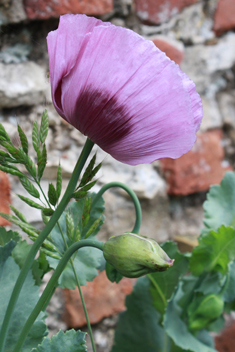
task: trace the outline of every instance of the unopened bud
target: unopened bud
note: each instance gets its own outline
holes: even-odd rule
[[[113,236],[105,243],[103,253],[106,260],[109,263],[121,274],[126,277],[134,278],[142,276],[153,272],[164,271],[173,265],[174,260],[169,258],[168,256],[156,241],[143,236],[131,233],[126,233],[119,236]]]

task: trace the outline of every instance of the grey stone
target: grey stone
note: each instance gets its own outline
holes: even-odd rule
[[[0,4],[0,25],[5,25],[9,23],[15,23],[23,21],[27,19],[22,0],[12,0],[10,1],[6,0],[2,0]]]
[[[27,58],[30,53],[31,49],[29,45],[19,43],[11,47],[8,47],[1,52],[0,53],[0,62],[7,63],[5,64],[14,63],[18,63],[22,62],[27,61]]]
[[[215,128],[221,128],[222,126],[222,116],[221,116],[217,101],[214,98],[210,99],[204,96],[201,96],[202,100],[203,108],[203,117],[202,122],[200,128],[201,131],[204,131]]]
[[[218,95],[218,101],[220,110],[222,117],[223,123],[235,129],[235,90],[233,90],[229,92],[223,92],[219,94]]]
[[[40,66],[33,62],[27,61],[29,62],[25,62],[17,64],[7,64],[0,63],[0,108],[9,108],[18,106],[23,105],[27,105],[29,106],[39,104],[47,99],[49,91],[49,84],[46,77],[46,72],[43,67]]]

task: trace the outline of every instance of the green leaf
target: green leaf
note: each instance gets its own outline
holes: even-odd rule
[[[92,176],[92,171],[94,167],[96,159],[96,153],[92,158],[84,173],[80,182],[79,187],[83,187],[86,184],[92,179],[91,174]]]
[[[8,173],[15,176],[21,177],[23,175],[19,170],[15,170],[17,169],[11,167],[11,165],[7,165],[7,166],[0,165],[0,170],[6,173]]]
[[[182,310],[177,304],[178,299],[182,294],[182,290],[178,289],[177,293],[170,301],[167,306],[166,312],[164,318],[164,326],[165,330],[168,335],[174,342],[178,346],[184,350],[196,352],[216,352],[216,350],[202,342],[194,336],[189,332],[186,325],[183,320],[182,321],[180,317]]]
[[[235,173],[230,171],[225,174],[225,175],[220,185],[215,185],[211,186],[209,193],[207,195],[207,200],[204,204],[205,218],[204,223],[206,227],[210,229],[217,230],[222,224],[226,226],[235,226]]]
[[[24,163],[25,167],[30,175],[35,179],[36,179],[36,173],[37,175],[36,168],[33,161],[32,160],[28,155],[24,153]]]
[[[52,216],[54,212],[54,210],[50,208],[43,208],[42,213],[44,214],[42,215],[48,216]]]
[[[61,194],[62,186],[62,177],[61,166],[59,163],[57,174],[56,190],[57,196],[57,198],[58,200]]]
[[[11,231],[13,230],[7,231],[4,227],[0,227],[0,246],[4,246],[12,240],[16,243],[21,239],[21,236],[16,232]]]
[[[66,215],[66,229],[67,237],[71,240],[73,238],[74,234],[74,224],[72,216],[68,213]]]
[[[5,137],[6,140],[10,142],[10,138],[2,124],[0,124],[0,135]]]
[[[73,194],[73,198],[77,199],[84,198],[82,197],[86,196],[87,192],[95,185],[97,181],[95,181],[97,180],[93,181],[87,184],[83,187],[81,188]]]
[[[10,209],[15,213],[16,217],[23,222],[27,223],[27,221],[24,215],[17,209],[11,205],[9,205]]]
[[[38,163],[38,179],[40,180],[43,175],[43,173],[45,169],[47,161],[47,152],[45,144],[43,144],[42,150],[42,154],[40,151],[37,153]]]
[[[57,193],[53,184],[51,182],[49,185],[48,192],[48,196],[50,204],[53,204],[51,205],[55,206],[57,202]]]
[[[30,199],[21,195],[17,194],[18,197],[27,204],[32,207],[38,209],[42,209],[40,210],[44,209],[43,206],[42,206],[37,203],[36,203]]]
[[[59,332],[50,339],[49,338],[45,338],[40,346],[39,346],[31,351],[33,352],[66,352],[64,351],[73,352],[85,352],[87,351],[85,337],[86,333],[80,331],[80,330],[76,331],[72,329],[64,333],[64,332],[60,330]]]
[[[40,128],[40,134],[39,132],[41,144],[43,144],[45,141],[48,133],[49,127],[49,122],[47,110],[45,109],[42,115],[41,123]]]
[[[81,238],[84,238],[88,228],[89,229],[99,216],[100,217],[104,211],[104,202],[101,197],[93,209],[91,206],[90,218],[87,224],[84,228],[81,220],[85,205],[85,200],[83,199],[78,202],[74,202],[70,204],[66,212],[63,213],[59,221],[68,248],[72,245],[74,239],[69,239],[66,233],[66,214],[70,214],[73,220],[75,231],[75,233],[81,234]],[[97,269],[100,268],[104,261],[103,255],[101,251],[92,247],[86,247],[79,249],[73,258],[75,268],[81,285],[86,285],[86,281],[92,281],[96,277],[98,273]],[[73,270],[71,265],[69,262],[59,279],[59,285],[63,288],[75,289],[76,283]],[[58,254],[61,256],[67,250],[58,227],[57,225],[51,232],[51,239],[58,250]],[[59,260],[47,256],[47,259],[50,265],[54,270],[57,267]],[[89,238],[94,239],[94,235],[99,231],[100,225]],[[95,194],[91,194],[91,200],[95,198]]]
[[[27,177],[23,176],[19,177],[19,179],[22,185],[30,195],[34,197],[39,199],[40,197],[40,195],[38,191],[33,184],[29,181]]]
[[[146,276],[138,279],[131,295],[126,297],[126,304],[127,310],[120,314],[118,324],[115,333],[114,344],[110,352],[170,352],[170,342],[159,323],[160,314],[153,308],[151,295],[149,291],[150,283],[149,279]]]
[[[115,269],[113,265],[107,262],[106,263],[106,273],[107,277],[112,283],[114,282],[118,283],[122,280],[123,276]]]
[[[23,240],[23,241],[18,242],[12,252],[12,256],[17,264],[18,264],[21,269],[23,265],[32,246],[25,241],[27,240]],[[41,279],[43,275],[43,271],[41,270],[39,266],[39,262],[36,260],[35,259],[31,268],[32,272],[35,282],[36,285],[40,285],[41,283]]]
[[[36,152],[37,153],[40,148],[40,141],[39,130],[37,121],[34,121],[33,125],[32,136],[32,141],[34,149]]]
[[[8,335],[6,341],[6,346],[4,352],[11,352],[13,349],[16,343],[20,333],[28,317],[38,300],[39,294],[39,287],[34,285],[34,280],[30,271],[23,286],[14,310],[11,322],[10,323]],[[0,325],[1,327],[9,300],[20,270],[18,266],[10,255],[14,247],[14,242],[12,241],[5,246],[0,248]],[[41,313],[33,325],[27,337],[21,352],[29,352],[41,342],[46,333],[46,326],[44,322],[44,314]]]
[[[162,272],[153,273],[148,275],[151,281],[150,291],[153,299],[153,305],[162,315],[164,312],[168,302],[172,296],[178,284],[180,278],[187,272],[188,268],[188,260],[183,254],[179,253],[178,249],[176,244],[172,242],[167,242],[162,245],[163,250],[167,253],[170,258],[175,259],[173,266],[166,271]]]
[[[193,250],[192,255],[190,261],[190,268],[193,274],[197,276],[201,275],[204,272],[209,272],[213,270],[221,272],[222,274],[226,274],[228,267],[229,262],[235,260],[235,229],[231,227],[226,227],[223,225],[218,229],[218,233],[212,230],[207,234],[200,236],[199,240],[199,244]]]
[[[225,302],[231,302],[234,300],[235,300],[235,265],[235,261],[233,261],[229,266],[229,271],[228,276],[229,274],[228,284],[225,291],[223,295],[223,298]]]
[[[28,153],[28,142],[27,138],[25,134],[20,126],[21,125],[16,126],[18,127],[18,131],[21,143],[23,150],[27,155]]]

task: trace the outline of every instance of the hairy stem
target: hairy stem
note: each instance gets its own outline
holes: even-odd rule
[[[138,234],[139,232],[140,227],[142,219],[142,213],[140,203],[137,196],[136,195],[133,190],[132,190],[126,185],[120,182],[112,182],[103,186],[97,194],[94,199],[92,203],[92,207],[94,207],[95,204],[98,200],[104,193],[107,190],[114,187],[119,187],[125,190],[130,196],[134,204],[135,208],[136,215],[136,219],[134,227],[132,231],[132,233],[134,233]]]
[[[7,334],[13,311],[23,285],[37,252],[44,241],[54,227],[64,210],[70,200],[78,181],[80,174],[94,144],[93,142],[87,139],[81,154],[77,162],[71,177],[70,181],[62,199],[54,213],[49,221],[32,246],[19,275],[10,298],[3,322],[2,327],[0,334],[0,352],[3,352],[5,344]]]
[[[96,248],[103,250],[104,243],[99,241],[93,240],[81,240],[81,241],[74,243],[65,253],[54,272],[46,287],[32,312],[28,318],[24,326],[17,343],[13,351],[14,352],[18,352],[20,351],[29,332],[34,322],[40,313],[45,304],[48,300],[48,298],[51,294],[57,284],[58,279],[74,252],[83,247],[88,246]]]

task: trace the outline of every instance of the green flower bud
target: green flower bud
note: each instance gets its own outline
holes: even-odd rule
[[[158,244],[156,241],[143,236],[131,233],[126,233],[122,235],[111,237],[104,245],[103,253],[106,260],[111,265],[121,274],[126,277],[135,278],[154,272],[166,270],[173,265],[174,260],[170,259],[164,251]]]
[[[219,295],[211,294],[195,299],[189,306],[188,310],[189,322],[189,329],[192,331],[200,330],[206,327],[216,319],[223,313],[224,306],[224,302]]]

